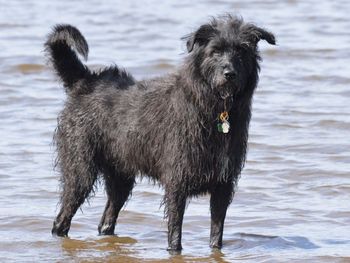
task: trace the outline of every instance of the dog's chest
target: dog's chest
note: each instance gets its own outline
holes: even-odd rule
[[[212,155],[211,157],[214,163],[214,177],[217,181],[222,182],[226,182],[228,179],[230,172],[229,170],[230,158],[229,154],[230,140],[228,137],[228,134],[220,134],[222,137],[217,146],[216,151],[213,151]]]
[[[230,146],[231,146],[229,134],[223,134],[221,133],[214,137],[210,137],[205,140],[204,146],[198,157],[193,165],[196,167],[200,167],[202,171],[198,171],[200,176],[202,180],[209,183],[213,183],[226,182],[229,180],[231,163],[232,163],[230,153]]]

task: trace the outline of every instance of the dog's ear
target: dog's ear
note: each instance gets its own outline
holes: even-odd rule
[[[266,40],[269,44],[274,45],[276,45],[276,40],[274,35],[270,32],[262,28],[258,27],[254,25],[249,25],[245,31],[246,35],[245,33],[247,39],[250,44],[257,45],[257,43],[261,40]]]
[[[266,30],[261,28],[257,28],[258,36],[259,36],[259,40],[261,39],[266,40],[269,44],[274,45],[276,45],[276,40],[274,35],[270,32],[266,31]]]
[[[198,44],[199,46],[206,45],[213,36],[215,35],[216,31],[211,25],[207,24],[203,25],[198,29],[198,30],[193,33],[192,33],[187,36],[183,38],[186,39],[187,39],[186,45],[188,53],[190,53],[193,49],[195,44]]]

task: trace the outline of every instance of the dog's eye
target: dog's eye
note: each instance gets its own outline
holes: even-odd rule
[[[244,54],[247,50],[247,48],[243,46],[237,46],[235,49],[236,53],[239,53]]]
[[[221,50],[217,49],[213,49],[211,53],[212,56],[219,55],[222,53]]]
[[[244,55],[246,51],[243,47],[236,47],[234,50],[234,55],[238,57],[240,57],[244,56]]]

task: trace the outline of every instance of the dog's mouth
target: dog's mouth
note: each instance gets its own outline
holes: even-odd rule
[[[221,77],[217,77],[219,78],[214,78],[212,83],[212,87],[219,98],[224,99],[231,97],[233,97],[238,91],[239,93],[239,86],[236,79],[228,79]]]
[[[222,89],[224,88],[220,89],[218,92],[220,98],[221,97],[223,99],[229,98],[229,97],[233,96],[233,92],[227,89]]]
[[[231,97],[233,97],[236,92],[238,92],[239,89],[237,85],[234,83],[230,81],[227,81],[221,85],[217,87],[218,94],[220,98],[225,99]]]

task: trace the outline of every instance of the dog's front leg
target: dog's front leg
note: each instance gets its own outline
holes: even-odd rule
[[[182,247],[181,243],[182,231],[182,225],[185,207],[186,205],[186,197],[183,197],[180,193],[182,189],[172,189],[174,188],[172,185],[171,189],[166,189],[165,196],[166,214],[168,218],[168,251],[173,252],[181,251]]]
[[[223,231],[224,227],[224,222],[226,214],[227,209],[232,199],[233,195],[233,188],[231,184],[225,184],[223,185],[218,185],[215,189],[211,194],[210,204],[211,214],[211,220],[210,243],[210,247],[215,248],[221,248],[222,246]]]

